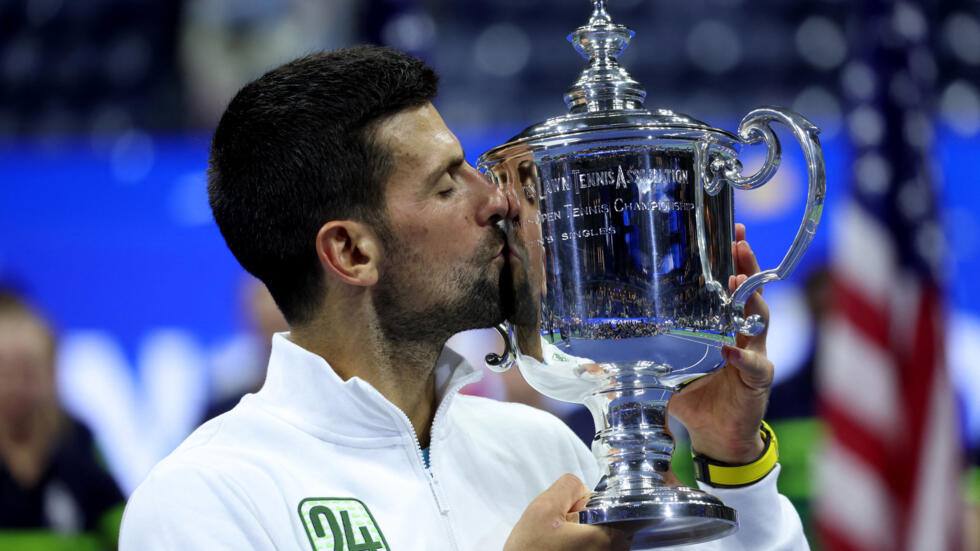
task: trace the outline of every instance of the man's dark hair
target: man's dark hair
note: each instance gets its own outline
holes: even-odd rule
[[[273,70],[242,88],[229,104],[214,133],[209,164],[209,199],[215,220],[230,250],[246,270],[265,283],[290,325],[309,322],[320,305],[324,282],[315,247],[316,234],[321,226],[330,220],[357,219],[384,231],[384,184],[391,170],[391,154],[372,137],[377,122],[404,109],[423,105],[436,95],[438,77],[422,62],[395,50],[374,46],[362,46],[303,57]]]

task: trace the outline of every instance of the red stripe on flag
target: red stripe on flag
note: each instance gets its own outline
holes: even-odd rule
[[[885,312],[871,303],[840,279],[835,277],[834,290],[837,300],[836,306],[843,319],[871,344],[880,347],[893,361],[898,379],[898,430],[893,441],[888,441],[865,426],[847,410],[847,404],[835,403],[832,396],[820,400],[821,411],[830,429],[830,437],[851,454],[867,464],[880,478],[882,484],[894,498],[896,525],[901,528],[896,535],[896,549],[908,549],[911,542],[908,531],[915,506],[921,473],[928,417],[937,377],[943,376],[941,302],[940,291],[927,281],[912,312]],[[837,550],[859,549],[854,542],[831,527],[820,525],[820,532],[827,548]],[[913,316],[912,323],[891,319],[894,315]],[[909,334],[894,334],[894,328],[908,327]]]
[[[930,413],[930,399],[933,395],[933,386],[942,367],[940,325],[939,315],[940,301],[937,290],[930,284],[922,290],[917,308],[915,324],[911,325],[912,334],[902,336],[893,348],[899,371],[905,428],[902,432],[896,457],[906,475],[897,479],[897,498],[901,506],[901,526],[909,526],[921,473],[926,424]],[[907,548],[909,533],[901,533],[900,548]]]
[[[831,291],[835,299],[834,309],[861,333],[865,338],[883,349],[888,349],[890,342],[888,313],[867,300],[859,291],[851,287],[845,280],[838,276],[832,276]]]
[[[836,404],[831,400],[819,398],[818,405],[821,415],[827,423],[832,438],[852,454],[858,457],[872,469],[880,473],[886,472],[890,469],[889,458],[891,451],[886,441],[878,434],[864,425],[841,405]],[[883,475],[883,485],[888,486]]]

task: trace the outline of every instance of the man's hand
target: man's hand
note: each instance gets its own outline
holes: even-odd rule
[[[737,336],[736,347],[725,346],[722,351],[726,364],[718,371],[693,383],[671,399],[668,412],[684,424],[690,434],[693,450],[716,460],[734,464],[745,464],[756,460],[765,448],[760,433],[760,426],[766,407],[775,369],[766,356],[766,331],[755,337]],[[733,248],[737,275],[731,277],[728,283],[731,292],[760,269],[755,255],[745,240],[746,233],[744,224],[736,224],[735,241]],[[745,315],[760,314],[768,323],[769,310],[760,293],[756,292],[747,301]]]
[[[584,508],[590,492],[577,477],[567,473],[531,502],[513,529],[504,547],[504,551],[551,550],[629,550],[629,539],[624,533],[608,527],[583,525],[577,524],[578,512]]]

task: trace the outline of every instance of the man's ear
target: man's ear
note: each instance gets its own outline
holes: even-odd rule
[[[381,248],[378,239],[373,231],[363,223],[349,220],[330,221],[322,226],[317,234],[316,245],[317,255],[324,270],[350,285],[367,287],[377,284],[381,257]]]

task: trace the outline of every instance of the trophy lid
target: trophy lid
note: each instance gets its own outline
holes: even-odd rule
[[[679,137],[696,137],[711,133],[725,141],[738,141],[737,137],[730,133],[683,114],[666,109],[646,110],[643,105],[647,93],[641,84],[632,78],[618,60],[635,33],[623,25],[613,23],[606,9],[606,0],[593,0],[593,11],[588,23],[569,34],[567,39],[588,63],[577,80],[563,96],[569,112],[531,126],[504,144],[487,152],[484,156],[491,156],[511,146],[555,138],[588,141],[588,136],[581,135],[596,131],[637,130],[666,131]]]

